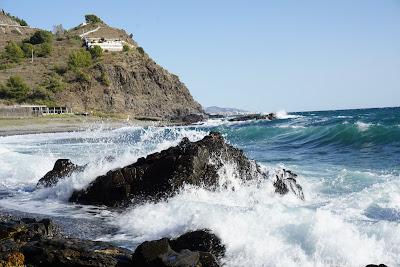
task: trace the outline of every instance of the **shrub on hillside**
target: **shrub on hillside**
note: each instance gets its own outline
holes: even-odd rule
[[[92,46],[94,47],[89,48],[89,51],[91,55],[92,59],[96,60],[100,58],[101,58],[102,54],[103,56],[103,51],[101,47],[97,45]]]
[[[76,81],[79,82],[83,82],[90,83],[90,76],[86,73],[81,70],[77,69],[75,70],[74,71],[74,72],[76,76]]]
[[[97,23],[101,23],[102,21],[99,17],[93,14],[87,14],[86,16],[85,14],[85,19],[86,23],[91,24]]]
[[[123,51],[126,52],[130,51],[130,49],[131,49],[129,45],[125,44],[124,46],[123,44]]]
[[[53,94],[44,88],[39,86],[40,87],[35,88],[28,96],[27,99],[32,100],[52,100],[53,98]]]
[[[2,98],[16,100],[14,101],[20,102],[24,101],[28,95],[30,91],[29,87],[23,80],[20,76],[11,76],[7,81],[5,86],[1,86],[0,91],[0,97]]]
[[[68,63],[68,67],[71,69],[83,68],[88,67],[92,64],[92,58],[91,53],[83,49],[80,49],[80,50],[72,52],[69,56]]]
[[[63,82],[62,77],[61,77],[55,73],[49,77],[45,81],[42,85],[48,90],[52,92],[53,93],[61,92],[62,91],[66,88],[66,84]]]
[[[36,56],[41,57],[45,57],[51,54],[53,47],[51,43],[46,42],[35,46],[35,52]]]
[[[25,55],[25,57],[31,57],[32,55],[32,51],[34,51],[34,46],[32,44],[28,43],[22,43],[21,48],[23,51]]]
[[[100,82],[104,85],[108,87],[108,85],[109,87],[111,83],[109,77],[105,71],[104,70],[101,74],[100,78]]]
[[[21,61],[21,59],[25,56],[24,52],[18,44],[12,41],[10,43],[9,41],[5,47],[5,50],[4,57],[10,61],[13,62],[17,63]]]
[[[35,45],[37,44],[48,43],[52,42],[53,38],[53,36],[51,32],[43,30],[38,30],[30,37],[29,42],[30,43]]]
[[[145,53],[144,49],[141,47],[137,47],[137,51],[142,55],[146,54]]]

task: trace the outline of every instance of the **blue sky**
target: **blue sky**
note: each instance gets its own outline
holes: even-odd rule
[[[62,23],[68,29],[83,21],[84,14],[95,13],[111,26],[122,28],[134,35],[134,39],[162,66],[179,76],[197,100],[204,106],[214,105],[243,108],[249,110],[269,111],[282,110],[292,111],[393,106],[400,106],[400,0],[337,0],[333,1],[317,0],[241,1],[229,0],[175,1],[156,0],[136,1],[70,0],[44,1],[0,0],[0,7],[26,20],[32,26],[51,29],[53,25]]]

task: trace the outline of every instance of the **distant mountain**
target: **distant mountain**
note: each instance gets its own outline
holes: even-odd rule
[[[205,112],[209,114],[228,115],[233,115],[249,113],[248,111],[240,109],[234,108],[227,108],[214,106],[210,106],[205,108]]]

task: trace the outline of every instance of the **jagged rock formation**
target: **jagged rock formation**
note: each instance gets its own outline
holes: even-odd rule
[[[189,232],[176,239],[171,240],[166,238],[152,241],[147,241],[138,246],[133,255],[132,260],[135,266],[150,267],[158,267],[177,266],[188,267],[192,266],[215,267],[219,267],[218,259],[222,258],[225,254],[225,247],[219,238],[208,230],[197,230],[199,231]]]
[[[145,158],[140,158],[137,162],[122,168],[109,171],[106,175],[97,178],[85,189],[74,193],[69,201],[85,204],[89,204],[113,206],[120,206],[129,204],[132,200],[136,201],[144,199],[150,199],[155,200],[172,195],[186,184],[201,186],[211,189],[215,189],[218,186],[219,180],[218,170],[226,163],[232,163],[237,168],[238,176],[245,180],[249,180],[257,178],[261,173],[256,163],[249,160],[242,151],[226,143],[223,138],[219,133],[213,132],[201,140],[196,142],[191,142],[185,137],[179,145],[160,152],[149,155]]]
[[[291,192],[302,200],[304,200],[304,196],[303,192],[302,187],[298,184],[296,178],[297,176],[298,175],[289,170],[283,169],[277,172],[275,176],[276,180],[274,182],[275,192],[280,194],[282,195],[286,194],[290,191]]]
[[[53,186],[61,179],[65,177],[69,176],[74,172],[83,171],[85,167],[86,166],[79,166],[73,163],[68,159],[58,159],[55,163],[53,169],[47,173],[46,172],[45,176],[40,179],[37,184],[37,187],[49,187]]]
[[[266,115],[260,114],[253,114],[238,116],[234,118],[228,120],[231,122],[245,121],[254,120],[273,120],[277,118],[275,113],[270,113]]]
[[[86,189],[74,192],[69,201],[82,204],[103,205],[114,207],[128,205],[134,202],[138,203],[144,200],[157,200],[171,196],[186,184],[200,186],[213,190],[220,186],[227,186],[227,184],[220,184],[219,170],[227,163],[231,163],[236,169],[237,176],[244,181],[262,179],[267,178],[256,162],[249,160],[242,151],[226,143],[221,135],[215,131],[197,142],[191,142],[185,137],[179,145],[154,154],[149,155],[145,158],[140,158],[134,163],[125,167],[112,170],[102,176],[97,177]],[[38,187],[43,186],[47,187],[55,185],[59,180],[75,172],[84,170],[85,166],[78,166],[65,159],[57,160],[54,168],[38,181]],[[273,182],[276,192],[283,195],[290,191],[304,201],[304,195],[301,187],[296,180],[297,175],[290,171],[284,169],[276,172],[276,178]]]

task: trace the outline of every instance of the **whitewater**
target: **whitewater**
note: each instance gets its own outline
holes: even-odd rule
[[[400,266],[400,108],[291,113],[278,112],[279,119],[271,121],[253,121],[234,123],[223,120],[213,120],[193,126],[165,127],[126,127],[113,130],[98,128],[82,132],[56,133],[0,137],[0,212],[39,217],[51,217],[71,236],[107,241],[133,250],[142,241],[178,236],[190,230],[208,228],[221,238],[227,249],[223,263],[227,266],[363,266],[372,263],[383,263],[389,266]],[[97,177],[114,168],[125,166],[146,155],[178,144],[184,136],[193,141],[199,140],[210,131],[220,131],[229,143],[243,150],[248,157],[257,161],[265,171],[271,174],[282,168],[290,169],[299,175],[298,183],[302,185],[305,196],[304,202],[291,194],[281,196],[275,193],[271,178],[258,183],[243,184],[232,166],[227,164],[219,171],[221,183],[225,185],[212,192],[202,188],[187,186],[176,195],[168,200],[155,203],[144,203],[121,210],[102,207],[76,205],[66,202],[73,190],[82,189]],[[57,158],[68,158],[77,164],[89,164],[84,172],[72,175],[51,188],[35,189],[37,181],[52,168]]]

